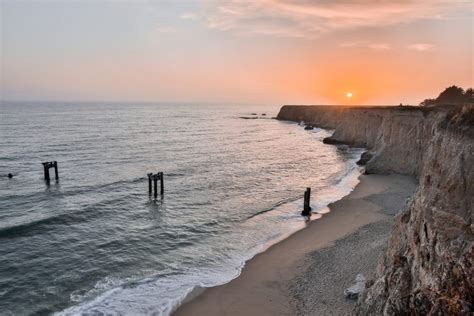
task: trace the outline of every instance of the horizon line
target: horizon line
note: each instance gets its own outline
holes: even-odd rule
[[[258,102],[225,101],[221,102],[217,101],[135,101],[131,100],[123,101],[113,100],[115,101],[99,100],[28,100],[0,100],[0,104],[7,103],[54,103],[77,104],[90,104],[94,103],[111,104],[125,104],[129,103],[144,104],[167,104],[174,105],[172,104],[181,105],[251,105],[255,106],[262,105],[297,106],[401,106],[420,106],[420,104],[402,103],[397,104],[383,103],[352,104],[328,103],[282,103],[278,104],[271,102],[264,103]]]

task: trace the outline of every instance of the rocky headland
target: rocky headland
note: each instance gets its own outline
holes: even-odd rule
[[[281,120],[302,121],[313,126],[334,130],[333,135],[324,141],[329,144],[345,144],[368,149],[361,159],[361,164],[366,164],[366,173],[381,174],[399,174],[410,175],[418,179],[418,187],[412,199],[397,217],[385,254],[379,262],[375,278],[367,281],[365,290],[359,299],[353,314],[362,315],[372,314],[399,315],[469,315],[474,312],[474,226],[473,222],[474,202],[474,105],[450,105],[431,107],[357,107],[333,106],[283,106],[277,118]]]

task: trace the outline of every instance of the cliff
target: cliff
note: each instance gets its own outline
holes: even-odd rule
[[[348,145],[367,148],[370,154],[366,166],[367,173],[398,173],[411,175],[419,179],[419,186],[410,203],[397,217],[387,250],[378,266],[375,279],[366,283],[367,289],[360,298],[354,313],[358,315],[376,314],[395,315],[404,314],[461,315],[474,313],[474,226],[473,221],[474,201],[474,106],[424,108],[416,107],[353,107],[331,106],[283,106],[277,118],[281,120],[301,121],[324,128],[334,129],[333,135],[324,142],[332,144],[344,143]]]

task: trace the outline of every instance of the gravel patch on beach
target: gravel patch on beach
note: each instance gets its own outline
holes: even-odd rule
[[[307,269],[293,280],[290,285],[290,292],[292,296],[291,303],[299,315],[349,315],[354,307],[356,301],[348,299],[344,296],[344,290],[354,284],[357,273],[363,274],[368,281],[374,276],[375,270],[380,257],[385,251],[393,222],[391,218],[366,225],[356,232],[336,241],[335,245],[309,254],[306,259]]]

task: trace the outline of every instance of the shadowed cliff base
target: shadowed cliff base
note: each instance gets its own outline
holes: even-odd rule
[[[368,290],[360,297],[355,313],[359,315],[373,314],[396,315],[409,313],[420,315],[430,314],[437,315],[451,314],[456,315],[468,315],[473,312],[474,246],[473,227],[474,197],[474,143],[473,104],[441,105],[431,107],[381,107],[283,106],[277,118],[283,120],[304,121],[313,125],[336,130],[327,142],[341,143],[368,148],[372,155],[365,166],[369,173],[396,173],[412,175],[419,179],[419,186],[411,203],[397,219],[385,255],[379,263],[375,279],[367,282]]]

